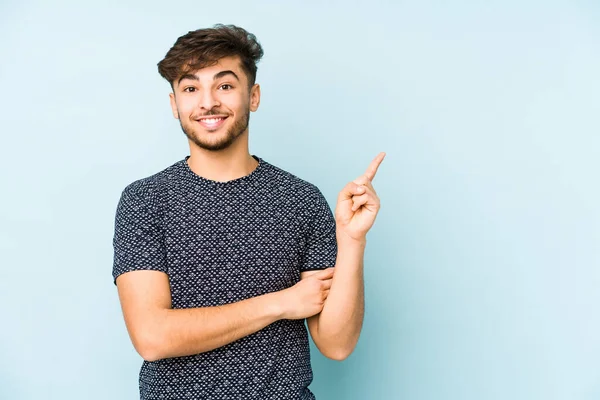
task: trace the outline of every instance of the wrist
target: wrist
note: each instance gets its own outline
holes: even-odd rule
[[[275,320],[286,319],[285,298],[284,294],[286,289],[283,290],[269,293],[264,295],[266,302],[266,308],[268,315]]]
[[[361,236],[356,238],[349,235],[344,231],[340,229],[336,229],[336,238],[338,247],[346,247],[361,249],[365,248],[367,243],[366,236]]]

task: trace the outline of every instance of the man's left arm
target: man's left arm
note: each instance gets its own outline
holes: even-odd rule
[[[335,212],[337,247],[337,255],[334,274],[330,290],[321,313],[307,319],[308,327],[314,342],[322,354],[329,358],[340,361],[348,357],[354,349],[359,339],[364,317],[364,255],[366,244],[366,234],[373,224],[380,207],[380,201],[372,185],[372,181],[379,166],[386,154],[381,152],[371,164],[364,175],[347,184],[339,194]],[[307,271],[301,273],[301,278],[305,278],[316,271]]]
[[[348,357],[354,349],[358,341],[362,326],[364,313],[364,293],[363,258],[366,241],[359,241],[339,239],[344,235],[338,232],[338,248],[336,265],[331,287],[322,311],[318,314],[308,318],[307,323],[312,338],[320,352],[328,358],[340,361]],[[302,279],[316,271],[308,271],[301,274]]]

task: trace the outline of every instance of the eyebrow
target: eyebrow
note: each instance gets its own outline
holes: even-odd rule
[[[233,71],[229,70],[225,70],[217,73],[213,76],[213,80],[216,80],[228,75],[233,75],[234,78],[239,81],[239,78]],[[196,75],[192,74],[185,74],[178,79],[178,83],[179,85],[182,81],[186,79],[190,80],[199,81],[199,79]]]

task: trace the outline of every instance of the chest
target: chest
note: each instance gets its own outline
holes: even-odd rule
[[[208,195],[195,197],[175,203],[165,211],[163,220],[165,250],[174,308],[202,307],[226,304],[267,293],[284,289],[298,282],[303,254],[306,244],[307,227],[299,210],[289,201],[282,198],[266,197],[255,198],[230,195],[213,196]]]

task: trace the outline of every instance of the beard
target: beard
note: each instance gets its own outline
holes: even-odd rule
[[[180,118],[180,125],[184,134],[186,135],[188,139],[200,148],[211,151],[219,151],[228,148],[240,136],[241,136],[248,127],[250,114],[248,108],[245,113],[226,131],[224,135],[221,133],[210,133],[203,136],[196,133],[193,125],[184,125]],[[212,110],[208,113],[201,116],[220,115],[224,114]],[[206,135],[211,137],[209,139],[205,139]],[[214,136],[219,138],[215,140]]]

